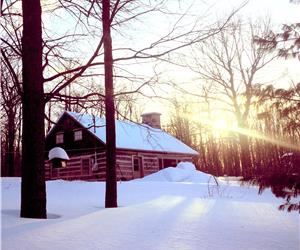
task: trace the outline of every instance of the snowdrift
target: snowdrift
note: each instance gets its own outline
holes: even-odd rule
[[[196,170],[196,168],[194,164],[190,162],[179,162],[176,167],[168,167],[161,170],[157,172],[137,180],[144,181],[149,181],[170,182],[188,182],[192,183],[211,184],[217,184],[217,179],[213,176],[209,174]]]
[[[266,190],[258,197],[258,187],[230,185],[226,186],[226,190],[214,195],[209,195],[207,184],[189,184],[178,182],[156,182],[138,181],[118,182],[118,208],[105,209],[105,182],[65,181],[47,181],[47,211],[49,218],[47,220],[20,218],[21,186],[21,178],[1,178],[2,205],[1,210],[1,250],[51,250],[55,249],[70,250],[78,249],[91,250],[97,249],[106,250],[164,250],[169,249],[180,250],[184,249],[191,250],[207,249],[220,250],[251,250],[255,249],[272,250],[299,250],[299,213],[288,213],[278,210],[278,206],[284,201],[275,197],[270,190]],[[160,173],[172,171],[170,177],[183,177],[172,173],[181,173],[189,170],[178,168],[172,168],[172,170],[164,170]],[[189,178],[209,176],[193,169]]]

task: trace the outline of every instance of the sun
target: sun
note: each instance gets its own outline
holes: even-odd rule
[[[224,137],[228,136],[228,134],[231,130],[232,132],[232,126],[231,122],[225,119],[220,117],[215,120],[210,121],[211,132],[213,133],[216,138]]]
[[[219,119],[212,122],[212,128],[215,130],[225,130],[225,131],[229,129],[229,127],[227,121],[224,119]]]

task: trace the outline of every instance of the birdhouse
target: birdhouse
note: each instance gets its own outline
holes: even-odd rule
[[[66,167],[66,161],[70,160],[66,152],[63,148],[59,147],[53,147],[49,152],[48,157],[49,159],[52,163],[53,168],[59,168]]]

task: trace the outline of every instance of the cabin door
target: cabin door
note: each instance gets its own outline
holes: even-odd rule
[[[143,170],[142,157],[140,157],[134,156],[133,159],[133,178],[136,179],[134,178],[139,178],[143,177]]]

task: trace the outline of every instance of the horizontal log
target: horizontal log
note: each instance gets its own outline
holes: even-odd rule
[[[126,163],[118,163],[116,164],[118,168],[119,167],[128,167],[133,168],[133,164],[125,162]]]
[[[123,161],[121,160],[126,161],[132,161],[132,156],[117,156],[117,160]]]
[[[82,175],[81,172],[77,171],[73,171],[75,172],[67,172],[59,173],[59,176],[81,176]]]
[[[124,170],[133,171],[133,167],[131,166],[124,165],[126,166],[123,165],[121,165],[118,167],[116,168],[119,169]]]
[[[133,161],[131,160],[121,160],[117,159],[116,162],[118,164],[123,164],[121,163],[133,165]]]

